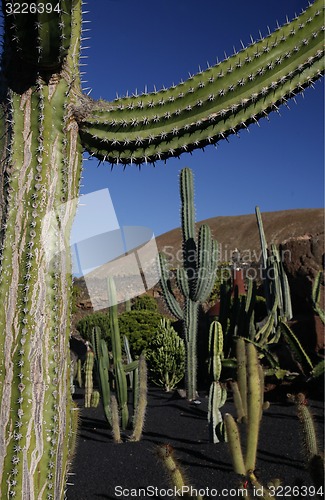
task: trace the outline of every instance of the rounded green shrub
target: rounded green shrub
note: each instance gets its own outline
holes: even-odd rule
[[[147,295],[143,295],[138,297],[137,297],[131,307],[132,310],[145,310],[156,311],[158,310],[158,306],[156,300],[151,296]]]
[[[144,310],[132,310],[129,312],[125,312],[119,316],[119,327],[121,336],[126,335],[128,339],[132,355],[135,356],[140,355],[143,350],[147,348],[148,344],[152,340],[156,333],[161,319],[164,317],[159,313],[154,311]]]
[[[103,339],[108,339],[110,335],[109,318],[108,314],[103,313],[99,312],[95,312],[86,316],[77,322],[76,327],[82,338],[88,341],[91,341],[92,329],[96,326],[100,327],[102,336]]]

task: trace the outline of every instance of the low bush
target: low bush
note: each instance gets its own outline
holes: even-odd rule
[[[157,331],[160,321],[164,317],[157,312],[149,310],[142,309],[140,310],[132,310],[121,314],[118,319],[122,345],[123,345],[123,335],[127,335],[132,356],[139,356],[154,336]],[[91,337],[92,329],[96,326],[100,327],[102,337],[106,340],[109,350],[111,350],[109,319],[109,315],[106,313],[95,312],[85,317],[78,322],[76,327],[83,339],[91,341]]]

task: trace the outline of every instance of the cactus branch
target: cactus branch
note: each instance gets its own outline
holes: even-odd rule
[[[102,160],[107,160],[113,164],[138,164],[164,160],[222,140],[266,116],[322,76],[324,69],[322,0],[316,0],[305,12],[266,37],[252,44],[238,53],[194,76],[177,86],[144,95],[121,98],[111,102],[89,100],[84,108],[89,112],[80,113],[82,117],[79,123],[83,144],[89,153]]]

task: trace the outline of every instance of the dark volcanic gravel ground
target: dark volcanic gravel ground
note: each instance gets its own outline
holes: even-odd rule
[[[207,496],[211,498],[237,498],[236,490],[239,484],[239,479],[233,472],[227,443],[213,444],[208,442],[207,405],[207,398],[202,396],[200,405],[196,405],[178,397],[177,393],[167,394],[156,388],[150,388],[149,392],[146,424],[142,440],[137,443],[126,442],[121,444],[114,444],[100,405],[97,409],[82,409],[78,445],[71,476],[68,481],[75,484],[68,487],[67,496],[68,500],[123,499],[172,498],[170,494],[171,482],[157,454],[156,448],[160,444],[171,444],[190,484],[206,492],[210,489],[218,490],[218,495]],[[296,415],[294,404],[284,403],[272,403],[270,407],[264,414],[261,427],[258,451],[257,472],[262,483],[274,478],[281,478],[283,486],[292,487],[297,479],[302,480],[307,485],[312,485],[304,464],[301,427]],[[323,403],[319,401],[309,401],[318,431],[320,446],[323,442]],[[235,416],[235,409],[230,401],[222,409],[222,413],[230,412]],[[81,407],[83,406],[82,394],[80,393],[75,396]],[[239,426],[243,435],[244,425]],[[139,487],[145,490],[139,492]]]

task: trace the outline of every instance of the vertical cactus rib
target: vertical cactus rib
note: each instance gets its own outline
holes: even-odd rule
[[[68,72],[50,78],[46,81],[39,75],[31,86],[18,93],[9,86],[11,69],[6,52],[3,57],[7,62],[5,77],[2,82],[2,96],[1,105],[4,112],[2,127],[6,130],[7,151],[2,166],[1,197],[4,203],[1,219],[2,271],[0,287],[0,323],[4,334],[0,339],[0,397],[1,401],[0,420],[0,497],[17,496],[24,498],[62,498],[69,461],[69,441],[74,432],[73,425],[68,354],[71,282],[69,275],[71,271],[70,255],[67,251],[67,236],[74,214],[74,203],[64,203],[77,197],[80,177],[81,148],[78,142],[78,126],[72,115],[73,87]],[[73,18],[74,38],[77,44],[78,15]],[[78,59],[78,52],[74,53],[72,60]]]

